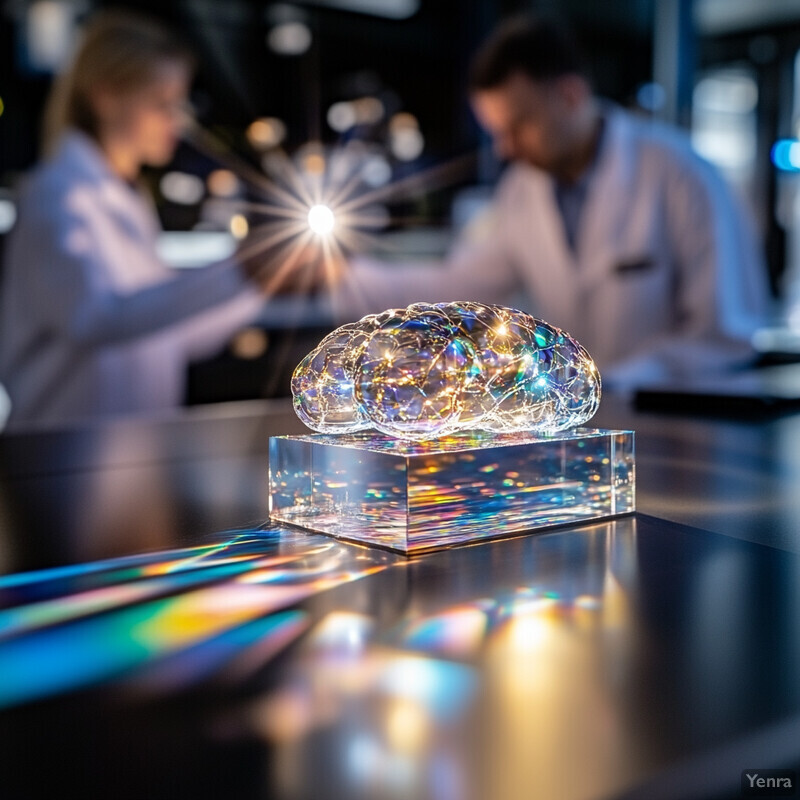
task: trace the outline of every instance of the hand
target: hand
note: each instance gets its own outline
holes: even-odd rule
[[[268,247],[255,233],[243,241],[237,250],[236,257],[246,278],[257,284],[265,295],[286,294],[310,294],[339,282],[346,267],[346,262],[343,257],[334,257],[322,247],[317,238],[307,243],[283,244],[277,247]]]

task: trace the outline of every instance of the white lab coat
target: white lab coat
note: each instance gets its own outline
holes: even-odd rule
[[[504,173],[488,214],[459,241],[445,264],[436,265],[389,265],[363,260],[354,262],[351,273],[331,299],[336,317],[344,319],[416,301],[472,300],[502,303],[521,289],[528,296],[532,313],[568,331],[589,349],[608,383],[625,387],[670,375],[686,366],[705,370],[742,356],[754,329],[763,322],[768,303],[765,265],[753,227],[717,171],[693,152],[687,139],[678,131],[637,117],[612,105],[604,108],[607,129],[592,173],[578,231],[575,253],[568,246],[551,176],[526,165],[514,164]]]
[[[151,204],[136,190],[112,173],[97,145],[85,135],[73,131],[64,136],[55,155],[33,172],[21,190],[18,221],[5,249],[0,314],[0,378],[12,400],[8,429],[176,408],[182,401],[187,360],[213,353],[239,328],[256,316],[264,301],[232,262],[180,273],[167,267],[155,252],[159,225]]]

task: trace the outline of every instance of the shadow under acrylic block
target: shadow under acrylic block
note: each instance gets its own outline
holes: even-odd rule
[[[315,434],[270,438],[270,519],[358,542],[396,550],[406,554],[568,524],[600,520],[635,511],[634,435],[632,431],[577,429],[555,434],[468,432],[423,442],[403,441],[371,431],[337,435]]]

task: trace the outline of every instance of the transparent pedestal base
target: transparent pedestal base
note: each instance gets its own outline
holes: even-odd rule
[[[407,554],[555,526],[603,519],[635,510],[634,435],[632,431],[578,429],[556,434],[468,432],[425,442],[406,442],[371,431],[342,435],[313,434],[270,438],[270,519],[350,540],[395,550]]]

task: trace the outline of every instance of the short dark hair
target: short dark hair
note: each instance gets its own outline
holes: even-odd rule
[[[530,15],[514,16],[501,23],[479,49],[473,59],[469,74],[469,90],[476,91],[497,88],[515,73],[521,73],[535,80],[549,80],[569,74],[579,74],[586,77],[582,55],[573,37],[568,30],[554,20]]]

